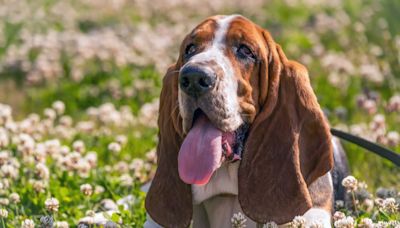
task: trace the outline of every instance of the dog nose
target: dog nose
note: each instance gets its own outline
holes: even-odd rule
[[[190,66],[188,66],[183,69],[182,70],[179,79],[180,88],[187,94],[190,96],[194,97],[198,97],[204,94],[209,91],[215,86],[216,76],[213,74],[205,70],[198,67]]]

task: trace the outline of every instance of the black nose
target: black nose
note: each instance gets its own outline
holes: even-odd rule
[[[216,76],[211,72],[207,72],[207,70],[199,68],[200,67],[191,66],[187,66],[182,69],[179,79],[180,88],[188,95],[196,98],[204,94],[212,89],[215,85]]]

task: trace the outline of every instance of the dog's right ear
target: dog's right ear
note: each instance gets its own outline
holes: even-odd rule
[[[180,178],[178,172],[178,153],[183,140],[182,120],[179,114],[178,95],[178,88],[179,64],[171,65],[163,79],[163,85],[160,97],[159,116],[158,122],[159,130],[159,140],[157,148],[158,164],[156,173],[146,198],[145,206],[148,213],[155,222],[164,227],[189,227],[192,216],[192,197],[190,185],[185,184]]]

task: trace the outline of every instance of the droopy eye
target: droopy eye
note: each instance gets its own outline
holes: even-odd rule
[[[196,46],[194,44],[190,44],[186,47],[185,52],[185,56],[189,56],[193,54],[196,50]]]
[[[241,44],[237,50],[237,55],[241,58],[248,58],[255,59],[255,56],[252,51],[247,45]]]

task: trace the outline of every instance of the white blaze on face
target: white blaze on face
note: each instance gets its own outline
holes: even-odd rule
[[[195,63],[213,60],[218,63],[224,72],[224,76],[233,77],[233,72],[232,65],[229,59],[224,55],[224,51],[226,47],[226,36],[231,23],[238,15],[232,15],[230,16],[223,16],[216,18],[217,26],[215,33],[214,38],[210,47],[203,52],[193,56],[191,60],[187,63]]]
[[[227,51],[226,40],[227,34],[230,27],[231,23],[239,15],[232,15],[230,16],[218,16],[214,18],[217,24],[216,29],[214,32],[214,37],[209,47],[202,52],[192,57],[183,67],[188,64],[202,63],[212,61],[216,63],[221,68],[223,73],[217,79],[217,88],[219,89],[210,92],[215,99],[220,99],[223,107],[215,107],[218,109],[224,110],[224,116],[212,118],[216,122],[224,122],[225,128],[221,130],[233,130],[239,127],[243,122],[240,116],[240,108],[237,95],[238,82],[235,78],[233,67],[230,59],[226,56],[224,52]],[[186,116],[185,102],[179,89],[179,103],[182,116]],[[208,68],[209,72],[214,70],[206,65],[202,65],[202,67]],[[222,112],[215,112],[220,114]]]

